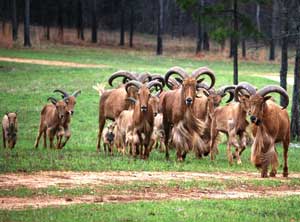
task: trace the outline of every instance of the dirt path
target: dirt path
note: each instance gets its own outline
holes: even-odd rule
[[[232,173],[209,173],[187,172],[144,172],[146,171],[138,172],[130,171],[96,172],[81,172],[59,171],[40,171],[42,172],[30,173],[18,173],[0,174],[0,188],[12,188],[20,186],[26,187],[31,189],[40,188],[45,188],[49,186],[68,187],[68,188],[77,187],[81,185],[103,185],[128,182],[141,181],[145,182],[166,181],[171,181],[178,180],[176,181],[205,180],[218,180],[235,179],[233,180],[261,179],[259,173],[244,172]],[[294,174],[294,173],[290,175],[289,179],[294,178],[300,178],[300,173]],[[287,180],[280,175],[279,173],[276,179],[275,177],[273,180]]]
[[[84,68],[103,68],[108,67],[107,65],[87,64],[78,63],[72,62],[66,62],[51,60],[32,59],[18,58],[0,57],[0,61],[11,62],[23,63],[32,64],[45,65],[56,66],[65,67]]]
[[[25,198],[9,197],[0,197],[0,209],[9,210],[15,210],[29,208],[38,208],[49,207],[84,203],[88,204],[93,203],[123,203],[141,201],[150,201],[173,200],[190,200],[213,199],[237,199],[254,198],[277,197],[284,197],[294,195],[300,195],[300,190],[276,190],[260,191],[224,190],[220,191],[198,190],[177,190],[173,188],[168,188],[168,190],[162,191],[151,191],[143,190],[139,192],[134,191],[126,192],[119,192],[119,194],[105,194],[100,196],[94,195],[88,195],[76,197],[68,197],[60,198],[48,196]]]
[[[202,189],[197,188],[183,189],[179,187],[159,186],[161,187],[151,186],[146,186],[133,190],[110,190],[100,194],[71,197],[60,197],[40,195],[22,198],[16,197],[0,197],[0,209],[13,210],[11,209],[37,208],[84,203],[101,203],[122,202],[171,200],[184,199],[192,200],[205,199],[235,199],[269,197],[277,197],[293,195],[300,195],[300,191],[297,187],[293,188],[286,186],[282,186],[275,189],[267,189],[262,188],[258,189],[249,189],[249,187],[236,187],[230,190]],[[232,173],[209,173],[187,172],[129,172],[125,171],[115,172],[84,172],[42,171],[34,173],[9,173],[0,175],[0,189],[14,189],[20,187],[25,187],[31,189],[37,189],[52,186],[71,189],[75,187],[88,186],[92,187],[95,186],[127,184],[131,182],[157,182],[162,183],[172,181],[188,181],[192,180],[199,181],[214,181],[233,180],[240,181],[257,179],[262,180],[257,173],[244,172]],[[268,180],[275,180],[286,181],[292,178],[300,178],[300,173],[292,173],[288,179],[284,178],[280,175],[275,179],[268,178]]]
[[[280,82],[280,79],[279,74],[275,73],[269,73],[271,74],[261,75],[256,75],[263,78],[265,78],[278,82]],[[293,85],[294,83],[294,77],[292,76],[287,76],[287,84],[289,85]]]

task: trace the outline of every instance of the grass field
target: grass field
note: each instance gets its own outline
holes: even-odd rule
[[[225,146],[220,144],[220,152],[216,161],[212,162],[207,158],[198,160],[190,153],[184,163],[175,162],[175,154],[172,150],[170,162],[165,161],[164,154],[157,151],[152,152],[148,161],[138,160],[116,154],[112,157],[105,157],[103,153],[96,153],[96,143],[98,127],[98,110],[99,94],[91,87],[96,83],[101,82],[107,85],[107,76],[120,69],[139,72],[147,72],[164,74],[168,68],[177,65],[191,71],[201,66],[207,66],[216,72],[218,86],[232,83],[232,61],[206,61],[190,58],[168,57],[158,57],[145,53],[133,51],[87,48],[79,48],[67,46],[54,46],[50,48],[38,49],[0,49],[0,57],[5,57],[35,59],[105,65],[103,68],[84,68],[62,67],[6,62],[0,62],[0,115],[8,111],[18,111],[19,126],[18,142],[14,150],[0,149],[0,173],[47,171],[51,170],[66,171],[155,171],[226,172],[258,172],[249,162],[250,149],[246,150],[242,157],[243,165],[229,166],[225,154]],[[38,220],[49,221],[81,221],[85,219],[89,221],[159,221],[197,221],[204,218],[208,221],[212,221],[222,219],[228,222],[234,215],[239,220],[268,220],[276,221],[300,219],[299,212],[296,207],[299,203],[299,196],[298,197],[237,200],[217,200],[179,201],[124,203],[99,205],[89,204],[35,210],[7,211],[0,211],[0,221],[34,221]],[[33,146],[39,123],[39,113],[48,96],[55,95],[51,92],[56,88],[64,89],[70,93],[80,88],[83,92],[78,98],[74,116],[72,120],[72,136],[66,147],[62,150],[51,150],[42,148],[41,144],[37,150]],[[24,187],[16,187],[12,189],[4,189],[0,188],[0,197],[30,197],[39,195],[54,196],[74,195],[78,196],[97,191],[96,187],[72,187],[61,193],[59,187],[50,187],[39,190],[34,190]],[[240,62],[240,81],[248,81],[259,88],[265,85],[279,83],[257,76],[278,73],[280,65],[274,64],[247,62]],[[198,181],[183,181],[175,183],[182,189],[234,189],[244,185],[234,180],[213,180],[209,183]],[[300,188],[299,179],[293,178],[287,182],[283,182],[276,180],[258,180],[251,178],[244,186],[264,188],[288,186],[296,189]],[[145,187],[160,187],[160,184],[138,182],[133,184],[102,186],[98,194],[111,189],[116,191],[138,189]],[[289,167],[291,174],[300,172],[300,165],[298,158],[300,151],[292,146],[289,152]],[[278,148],[280,159],[282,161],[282,149]],[[172,183],[166,183],[163,188],[172,187]],[[278,173],[282,172],[281,166]]]

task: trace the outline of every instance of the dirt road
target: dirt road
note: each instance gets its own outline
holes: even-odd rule
[[[106,65],[90,64],[86,64],[71,62],[67,62],[51,60],[34,59],[16,58],[4,57],[0,57],[0,61],[10,62],[25,63],[30,64],[45,65],[56,66],[65,67],[84,68],[102,68],[109,67]]]
[[[115,190],[107,191],[102,194],[76,196],[74,197],[58,197],[46,195],[40,196],[22,197],[0,197],[0,209],[21,209],[30,207],[35,208],[83,203],[99,203],[122,202],[171,200],[184,199],[192,200],[207,199],[233,199],[269,197],[277,197],[293,195],[300,195],[300,189],[294,189],[284,186],[277,189],[249,189],[241,187],[235,187],[229,190],[203,189],[196,188],[184,189],[177,187],[170,187],[166,186],[156,187],[147,186],[140,189],[128,190]],[[12,173],[0,175],[0,189],[15,189],[19,187],[25,187],[29,189],[36,189],[45,188],[52,186],[62,188],[91,187],[109,185],[118,185],[142,182],[157,182],[162,184],[172,181],[218,181],[233,180],[237,181],[244,180],[266,180],[260,178],[258,173],[241,172],[237,173],[209,173],[187,172],[126,172],[122,171],[118,172],[74,172],[52,171],[43,171],[34,173]],[[271,180],[287,181],[293,178],[300,178],[300,174],[292,174],[288,179],[284,178],[280,175],[274,179],[268,178],[267,180]]]

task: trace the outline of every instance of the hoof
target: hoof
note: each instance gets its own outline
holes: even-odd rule
[[[288,177],[288,172],[283,172],[283,177]]]
[[[276,173],[274,172],[270,172],[270,177],[276,177]]]
[[[241,159],[240,161],[239,159],[237,162],[238,165],[241,165],[242,163]]]
[[[234,151],[232,154],[233,159],[236,159],[236,155]]]
[[[182,157],[178,158],[177,159],[178,162],[183,162],[184,161]]]

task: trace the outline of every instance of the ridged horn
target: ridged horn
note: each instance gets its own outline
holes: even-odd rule
[[[205,75],[209,76],[211,80],[211,85],[210,83],[209,89],[213,87],[215,83],[215,76],[213,72],[213,71],[206,67],[201,67],[197,69],[192,72],[192,78],[193,76],[196,80],[197,79],[201,76]],[[196,81],[198,82],[196,83],[199,83],[203,81],[205,79],[201,79]]]
[[[181,86],[181,82],[180,84],[175,78],[170,77],[168,80],[168,82],[167,87],[168,85],[172,88],[169,89],[175,89],[180,87]]]
[[[125,89],[128,94],[128,91],[129,87],[133,86],[139,89],[143,84],[140,82],[136,80],[132,80],[128,82],[127,82],[125,86]]]
[[[149,90],[153,87],[159,87],[160,90],[158,91],[162,92],[163,91],[163,87],[161,83],[159,81],[155,80],[156,81],[152,81],[146,84],[149,89]]]
[[[236,87],[235,85],[226,85],[221,87],[217,90],[217,94],[221,96],[222,97],[223,97],[228,93],[229,95],[229,99],[225,102],[227,103],[231,102],[234,98],[234,91]]]
[[[168,88],[171,88],[170,84],[169,86],[168,83],[168,79],[169,79],[171,75],[175,74],[179,75],[182,79],[189,77],[189,75],[180,67],[177,66],[170,68],[165,75],[165,82]]]
[[[77,91],[73,92],[72,96],[77,97],[80,93],[81,95],[81,90],[75,90]]]
[[[152,81],[156,80],[160,82],[164,88],[165,85],[165,82],[164,77],[160,76],[162,75],[156,74],[152,74],[151,78],[152,76]]]
[[[118,71],[112,74],[108,80],[109,85],[112,86],[113,86],[112,84],[113,80],[119,77],[126,77],[123,79],[123,83],[125,81],[124,79],[136,80],[137,78],[131,73],[127,71],[123,71],[122,70]]]
[[[51,103],[55,105],[57,102],[57,100],[53,97],[48,97],[47,100],[48,102],[50,99]]]
[[[263,97],[270,93],[276,92],[277,93],[278,93],[284,97],[286,102],[282,108],[283,109],[284,109],[288,106],[289,102],[289,97],[285,89],[279,86],[275,85],[269,85],[264,87],[258,91],[257,90],[257,94],[261,95]]]
[[[52,92],[56,93],[57,92],[62,94],[62,98],[66,98],[69,97],[69,94],[63,90],[59,89],[56,89]]]
[[[134,104],[138,101],[136,99],[132,97],[128,97],[127,99],[126,97],[126,100],[131,102],[132,103]]]
[[[248,95],[254,95],[256,92],[256,90],[254,86],[249,83],[245,82],[242,82],[238,84],[235,90],[234,95],[235,101],[239,101],[239,93],[242,92],[242,94],[245,94],[241,91],[244,90],[247,91]]]
[[[137,76],[137,80],[141,82],[141,83],[150,82],[152,79],[152,77],[149,73],[145,72],[147,73],[144,73],[140,74],[135,76]]]

